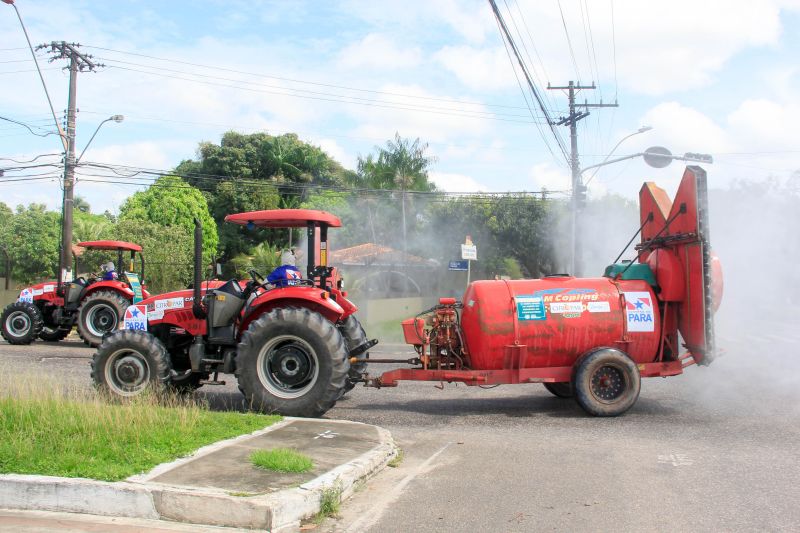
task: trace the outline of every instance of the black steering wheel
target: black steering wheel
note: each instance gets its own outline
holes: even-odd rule
[[[254,283],[258,285],[262,285],[264,282],[264,278],[259,272],[254,269],[252,269],[248,271]]]

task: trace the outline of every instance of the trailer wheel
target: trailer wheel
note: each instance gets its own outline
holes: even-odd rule
[[[364,344],[368,341],[365,331],[360,322],[354,315],[350,315],[339,325],[339,329],[345,341],[346,348],[348,353],[355,348]],[[362,362],[350,366],[347,379],[343,391],[343,395],[353,389],[361,378],[363,373],[367,371],[367,362]],[[369,359],[369,352],[359,355],[359,358]]]
[[[154,335],[142,331],[122,330],[107,336],[98,349],[91,363],[91,373],[93,381],[100,390],[124,398],[133,397],[145,391],[148,387],[160,392],[169,380],[171,366],[166,348]]]
[[[2,323],[2,337],[11,344],[16,345],[27,345],[34,341],[40,333],[43,327],[43,319],[40,311],[33,303],[21,302],[17,301],[10,304],[5,308],[0,316],[0,320]]]
[[[83,300],[78,310],[77,331],[85,343],[93,347],[99,346],[102,341],[104,335],[117,329],[119,322],[130,302],[120,294],[110,291],[99,291],[91,294]]]
[[[573,392],[571,383],[565,382],[555,383],[551,383],[545,382],[543,384],[546,389],[556,397],[566,399],[575,397]]]
[[[632,407],[638,398],[640,390],[640,375],[637,366],[625,353],[613,348],[600,348],[587,354],[581,358],[576,367],[573,380],[573,388],[577,402],[586,412],[594,416],[617,416],[622,414]]]
[[[68,336],[72,329],[65,329],[54,327],[44,326],[42,330],[39,335],[39,338],[44,341],[51,342],[58,342],[62,340]]]
[[[344,388],[349,368],[344,339],[336,327],[319,314],[304,308],[282,308],[270,311],[251,323],[243,335],[237,351],[235,375],[250,407],[266,413],[276,412],[287,416],[319,417],[334,405]]]

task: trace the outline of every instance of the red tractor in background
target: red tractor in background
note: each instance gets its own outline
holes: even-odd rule
[[[360,379],[366,363],[350,366],[350,359],[364,355],[377,341],[368,342],[363,329],[355,316],[356,306],[346,298],[340,277],[334,268],[328,266],[328,228],[341,226],[340,220],[332,214],[317,210],[288,209],[240,213],[227,216],[225,221],[253,228],[306,228],[308,243],[306,277],[283,285],[271,285],[258,272],[250,270],[251,280],[205,281],[201,279],[202,230],[198,222],[195,229],[194,287],[148,298],[128,308],[125,319],[126,329],[106,336],[93,358],[91,377],[100,388],[118,396],[135,396],[150,386],[190,390],[205,384],[220,384],[218,372],[235,374],[240,388],[252,409],[298,416],[319,416],[333,406],[336,401]]]
[[[94,347],[99,345],[104,335],[118,328],[126,308],[132,303],[150,296],[143,286],[144,264],[141,245],[122,241],[101,240],[80,242],[76,245],[87,250],[117,251],[117,267],[123,267],[123,254],[129,251],[128,272],[119,273],[117,279],[103,280],[101,274],[92,274],[87,278],[79,277],[70,282],[46,282],[37,284],[22,290],[18,301],[7,306],[0,317],[3,338],[12,344],[29,344],[38,338],[47,341],[59,341],[65,338],[75,325],[83,341]],[[140,262],[139,272],[134,274],[136,254]]]

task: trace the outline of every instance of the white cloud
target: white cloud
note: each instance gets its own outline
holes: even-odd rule
[[[421,61],[422,53],[419,47],[399,44],[395,42],[386,35],[372,33],[367,35],[361,40],[351,44],[342,49],[338,57],[338,63],[341,67],[351,69],[385,69],[389,70],[408,69],[418,66]]]
[[[706,115],[699,111],[676,102],[664,102],[647,111],[641,122],[650,125],[655,129],[648,135],[647,142],[655,142],[669,148],[673,153],[694,152],[714,152],[727,151],[731,148],[730,134]],[[638,140],[639,144],[646,141]]]
[[[481,91],[491,91],[513,87],[517,83],[508,57],[503,47],[496,47],[488,49],[481,49],[468,46],[445,46],[434,55],[434,59],[455,75],[466,86],[471,89]]]
[[[567,173],[559,169],[553,167],[548,163],[532,165],[529,174],[534,189],[538,190],[545,189],[552,191],[564,191],[571,190],[571,178]]]
[[[431,179],[439,189],[450,192],[485,192],[490,189],[473,178],[464,174],[437,172],[429,172],[430,181]]]
[[[356,157],[355,157],[341,146],[337,141],[329,138],[322,138],[318,139],[314,138],[309,141],[318,146],[331,157],[347,168],[352,169],[356,169]]]

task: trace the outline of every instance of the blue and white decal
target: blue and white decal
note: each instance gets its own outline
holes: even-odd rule
[[[147,331],[147,305],[131,305],[126,310],[124,316],[124,329],[128,330]]]

